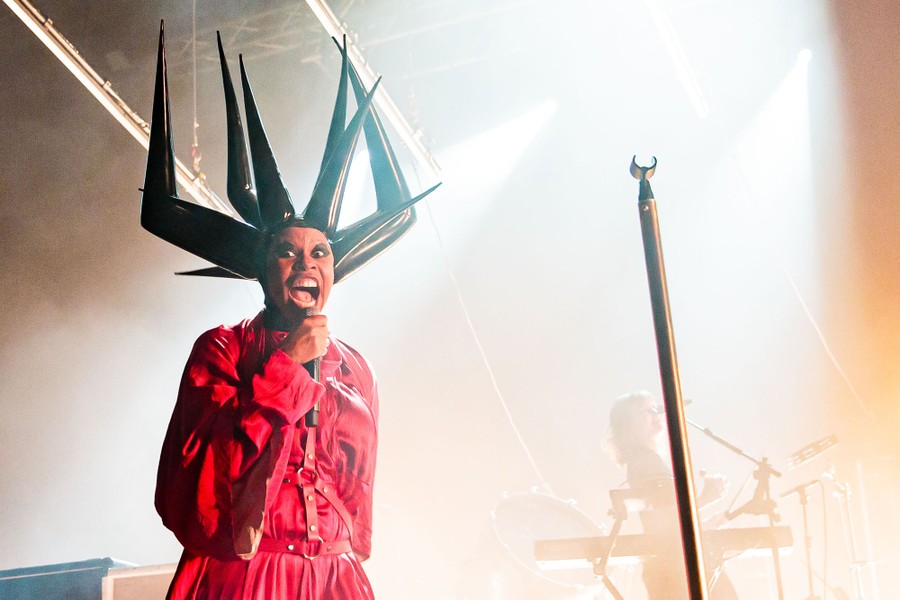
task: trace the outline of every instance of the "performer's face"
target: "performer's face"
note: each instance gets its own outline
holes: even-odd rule
[[[323,233],[313,228],[289,227],[275,234],[269,246],[266,257],[266,293],[269,303],[277,309],[286,321],[295,322],[305,317],[311,308],[321,311],[325,304],[334,281],[334,258],[329,244]]]
[[[634,425],[636,437],[647,442],[657,442],[665,431],[664,422],[664,415],[654,404],[650,398],[646,398],[641,400],[634,415]]]

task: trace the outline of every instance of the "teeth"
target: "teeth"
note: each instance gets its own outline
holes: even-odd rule
[[[297,282],[295,287],[306,288],[318,288],[318,282],[311,278],[304,278]]]

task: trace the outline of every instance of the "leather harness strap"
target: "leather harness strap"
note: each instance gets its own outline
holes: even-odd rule
[[[282,552],[301,555],[312,560],[322,554],[336,554],[350,552],[352,548],[350,540],[340,540],[326,543],[321,536],[316,503],[316,493],[320,494],[328,500],[346,525],[351,539],[353,534],[351,515],[337,494],[334,485],[320,479],[316,470],[315,453],[316,432],[318,428],[314,426],[308,428],[302,468],[295,472],[287,473],[282,482],[286,485],[294,485],[298,487],[306,516],[307,532],[307,541],[278,540],[270,538],[262,538],[259,550],[266,552]]]
[[[330,554],[340,554],[347,553],[352,551],[350,540],[341,540],[333,542],[276,540],[271,538],[262,538],[259,545],[259,552],[276,552],[292,554],[303,556],[310,559],[314,559],[321,555]]]

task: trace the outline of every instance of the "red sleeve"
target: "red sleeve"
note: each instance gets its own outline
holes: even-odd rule
[[[254,553],[262,533],[263,515],[274,499],[287,464],[295,424],[320,398],[325,389],[310,377],[304,368],[279,350],[258,359],[259,367],[242,381],[240,364],[243,341],[238,330],[222,327],[206,333],[198,339],[185,368],[176,404],[163,445],[157,479],[156,506],[165,526],[172,530],[184,547],[195,553],[220,558],[250,558]]]
[[[364,457],[367,464],[364,476],[359,479],[360,491],[359,508],[354,517],[354,530],[355,534],[354,549],[359,559],[363,561],[370,557],[372,550],[373,489],[377,448],[377,436],[375,443],[369,450],[368,455]],[[377,428],[378,416],[378,397],[377,386],[373,379],[371,388],[367,397],[370,401]]]
[[[354,545],[360,560],[367,560],[371,554],[371,550],[373,499],[373,489],[377,448],[377,434],[374,442],[366,458],[367,465],[364,476],[359,480],[363,493],[360,504],[360,509],[356,516],[354,527],[358,537]],[[372,378],[370,391],[367,396],[371,407],[377,430],[379,402],[377,388],[374,378]]]
[[[353,348],[342,342],[342,358],[349,373],[344,383],[358,392],[368,410],[355,413],[353,418],[345,414],[335,434],[341,439],[341,445],[354,446],[354,461],[342,464],[340,469],[345,495],[343,499],[353,518],[353,549],[360,560],[365,560],[371,555],[372,539],[373,485],[375,476],[378,433],[379,399],[376,379],[370,364]]]

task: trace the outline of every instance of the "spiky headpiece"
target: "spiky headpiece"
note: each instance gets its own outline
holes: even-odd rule
[[[147,166],[141,209],[141,223],[144,228],[161,238],[218,266],[191,273],[256,280],[261,276],[259,254],[266,236],[287,226],[309,227],[322,231],[333,249],[336,283],[368,262],[400,238],[415,222],[413,205],[438,186],[412,198],[372,102],[375,86],[367,95],[356,73],[349,65],[345,43],[342,52],[341,79],[321,168],[310,200],[302,216],[298,216],[283,182],[258,113],[242,60],[240,68],[256,190],[251,182],[247,148],[235,93],[220,38],[218,44],[225,93],[228,133],[228,199],[244,221],[234,219],[223,213],[181,200],[177,194],[174,156],[170,124],[163,26],[161,24],[156,81]],[[376,192],[377,208],[373,214],[341,230],[337,230],[342,198],[353,153],[361,128],[365,131]],[[358,105],[355,115],[345,127],[349,79]]]

